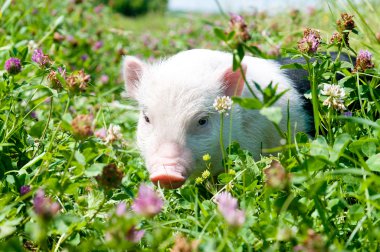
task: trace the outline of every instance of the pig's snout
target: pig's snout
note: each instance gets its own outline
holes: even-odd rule
[[[190,151],[180,145],[176,143],[169,142],[161,145],[158,150],[155,154],[155,157],[152,161],[150,165],[150,180],[154,183],[159,185],[164,188],[173,189],[178,188],[183,185],[186,180],[187,174],[187,169],[191,163],[191,156]]]

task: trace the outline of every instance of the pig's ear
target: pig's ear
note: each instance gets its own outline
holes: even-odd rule
[[[136,94],[141,77],[145,66],[144,63],[137,58],[132,56],[125,56],[123,61],[122,72],[125,84],[125,87],[127,91],[128,96],[132,98],[136,98]]]
[[[245,74],[246,74],[247,67],[245,64],[241,64],[242,70],[243,70],[242,72],[240,68],[235,71],[234,72],[232,68],[228,68],[224,73],[222,77],[223,88],[224,90],[224,94],[228,96],[241,96],[244,86],[245,83],[244,78]],[[242,74],[243,71],[244,76]]]

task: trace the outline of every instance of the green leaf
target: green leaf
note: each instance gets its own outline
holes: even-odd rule
[[[265,101],[265,106],[267,107],[271,106],[281,98],[285,93],[289,91],[289,89],[287,89],[278,94],[273,96],[266,102]]]
[[[351,137],[349,134],[345,133],[340,135],[335,139],[335,141],[332,149],[330,152],[330,159],[332,162],[336,162],[338,159],[343,153],[346,147],[351,139]]]
[[[18,172],[19,175],[23,174],[27,174],[26,169],[27,169],[35,164],[43,158],[47,153],[48,152],[44,152],[42,153],[34,158],[34,159],[31,160],[21,168]]]
[[[322,157],[328,159],[329,159],[329,147],[325,138],[321,136],[318,136],[315,140],[311,142],[310,149],[310,155],[315,156]]]
[[[0,10],[0,20],[3,15],[4,11],[8,8],[11,3],[11,0],[6,0],[3,4]]]
[[[369,168],[373,171],[375,171],[380,172],[380,153],[379,153],[375,155],[370,157],[366,162]]]
[[[62,24],[64,20],[64,17],[66,16],[62,15],[58,17],[54,22],[53,26],[54,28]]]
[[[220,39],[224,41],[226,41],[227,37],[225,33],[222,29],[218,28],[214,28],[214,32],[216,36]]]
[[[71,129],[71,123],[73,119],[71,115],[72,114],[67,113],[62,116],[62,128],[68,131],[72,130]]]
[[[261,57],[262,58],[267,58],[267,56],[260,51],[260,49],[256,46],[248,46],[245,44],[243,44],[244,48],[248,51],[254,56],[256,56],[256,55]]]
[[[226,173],[221,173],[223,174],[218,175],[218,181],[223,184],[226,184],[230,182],[234,177]]]
[[[349,150],[354,153],[360,152],[361,151],[365,156],[369,157],[375,154],[376,152],[376,143],[378,143],[378,140],[374,138],[370,138],[364,137],[352,142],[349,146]]]
[[[96,176],[100,174],[102,172],[103,168],[106,164],[102,163],[95,163],[90,166],[90,167],[86,169],[85,174],[86,176],[91,177]]]
[[[306,70],[306,67],[301,64],[297,63],[293,63],[291,64],[282,65],[281,68],[282,69],[299,69]]]
[[[7,220],[3,223],[1,223],[0,235],[0,239],[2,239],[12,234],[17,230],[17,225],[24,219],[21,217],[10,220]]]
[[[78,151],[76,151],[74,155],[76,160],[82,165],[85,165],[86,163],[86,161],[84,155]]]
[[[238,58],[240,62],[240,64],[243,59],[245,55],[244,48],[240,43],[237,48],[237,52]]]
[[[6,177],[6,181],[10,184],[14,184],[15,182],[14,176],[12,175],[7,175]]]
[[[36,123],[31,127],[29,131],[29,135],[30,135],[35,138],[41,138],[43,131],[47,122],[44,120],[42,121],[40,121]]]
[[[275,123],[275,124],[279,124],[282,118],[282,111],[280,107],[265,107],[260,110],[260,114],[263,115],[269,120]]]
[[[371,141],[367,141],[365,142],[361,145],[361,149],[363,153],[366,157],[370,157],[376,154],[376,146],[375,142]]]
[[[346,61],[342,61],[341,64],[341,66],[339,67],[344,68],[353,69],[354,68],[352,64],[351,63]]]
[[[232,97],[233,102],[238,104],[242,107],[246,109],[261,109],[263,106],[260,100],[256,98],[248,98],[236,97]]]
[[[374,127],[376,129],[380,129],[380,125],[375,122],[374,122],[370,120],[358,117],[354,117],[338,116],[337,119],[344,120],[357,123],[364,125],[366,125]]]
[[[66,242],[70,244],[74,246],[75,246],[79,245],[80,241],[80,235],[81,234],[77,233],[73,236],[71,236],[73,237]]]

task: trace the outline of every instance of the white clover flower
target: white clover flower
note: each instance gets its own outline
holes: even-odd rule
[[[324,84],[324,87],[322,91],[321,92],[323,95],[330,96],[343,99],[345,97],[345,93],[344,89],[337,85]]]
[[[227,116],[229,114],[225,112],[230,111],[233,102],[229,96],[224,96],[222,97],[218,96],[215,100],[213,104],[214,108],[220,113],[226,113]]]
[[[107,135],[105,139],[105,142],[108,143],[113,143],[113,142],[118,140],[122,140],[123,136],[121,133],[121,129],[119,125],[115,125],[111,124],[110,125],[107,131]]]
[[[337,85],[324,84],[324,88],[321,92],[322,95],[328,96],[328,97],[323,103],[324,106],[332,107],[336,110],[344,110],[346,109],[344,105],[345,92],[344,89]]]

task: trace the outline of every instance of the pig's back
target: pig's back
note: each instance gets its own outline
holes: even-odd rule
[[[232,66],[232,54],[224,52],[205,49],[193,49],[179,53],[169,59],[168,63],[170,64],[172,69],[177,68],[179,72],[192,72],[193,75],[202,75],[202,73],[221,75],[227,68]],[[280,69],[280,64],[276,61],[258,58],[249,56],[245,56],[243,61],[247,66],[247,70],[246,77],[252,88],[253,86],[253,80],[262,87],[266,87],[271,81],[274,84],[279,84],[279,91],[282,91],[286,89],[294,89],[291,82],[288,78],[284,71]],[[246,88],[243,94],[245,96],[251,96]]]

